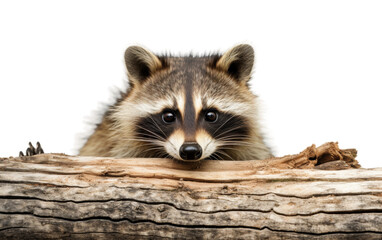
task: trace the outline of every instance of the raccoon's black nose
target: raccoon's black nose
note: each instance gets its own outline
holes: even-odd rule
[[[179,151],[180,155],[181,158],[185,160],[195,160],[199,159],[202,155],[202,150],[201,146],[197,143],[191,142],[193,143],[188,143],[186,142],[181,146]]]

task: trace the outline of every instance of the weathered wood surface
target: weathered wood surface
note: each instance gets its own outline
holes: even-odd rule
[[[156,239],[164,238],[189,239],[354,239],[382,239],[382,168],[371,169],[323,170],[312,169],[323,156],[328,153],[327,146],[317,148],[313,146],[297,155],[261,161],[207,161],[196,169],[192,169],[188,166],[168,159],[123,159],[84,157],[77,157],[55,154],[46,154],[29,157],[0,159],[0,239],[23,239],[27,238],[54,239]],[[356,160],[345,157],[355,152],[345,150],[342,155],[331,159],[346,168],[358,167]]]

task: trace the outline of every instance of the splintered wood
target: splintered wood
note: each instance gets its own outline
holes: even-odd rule
[[[382,239],[382,168],[370,169],[361,169],[355,158],[356,150],[339,150],[337,143],[328,143],[318,147],[312,145],[299,154],[257,161],[205,161],[199,166],[184,164],[168,159],[123,159],[69,156],[61,154],[43,154],[30,157],[0,159],[0,239],[159,239],[163,238],[180,239]]]
[[[343,150],[338,148],[338,143],[329,142],[317,147],[313,143],[313,145],[307,148],[299,154],[295,155],[286,156],[279,158],[273,158],[265,161],[269,161],[268,166],[277,168],[298,169],[310,169],[314,168],[321,169],[340,170],[341,169],[360,168],[361,166],[355,158],[357,155],[356,149],[347,149]]]

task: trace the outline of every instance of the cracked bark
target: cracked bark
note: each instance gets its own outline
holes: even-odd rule
[[[38,239],[175,239],[205,239],[283,239],[287,238],[300,239],[382,239],[382,169],[359,169],[355,150],[340,150],[336,143],[328,143],[318,147],[312,145],[299,154],[259,161],[206,161],[199,167],[178,163],[168,159],[120,159],[68,156],[60,154],[46,154],[29,157],[0,159],[0,238],[17,239],[33,238]]]

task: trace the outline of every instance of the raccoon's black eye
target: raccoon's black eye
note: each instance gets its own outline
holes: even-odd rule
[[[215,111],[209,111],[207,112],[206,112],[205,116],[205,120],[209,122],[216,122],[218,118],[218,113]]]
[[[170,123],[175,121],[176,117],[174,113],[170,111],[167,111],[163,112],[162,116],[162,120],[166,123]]]

